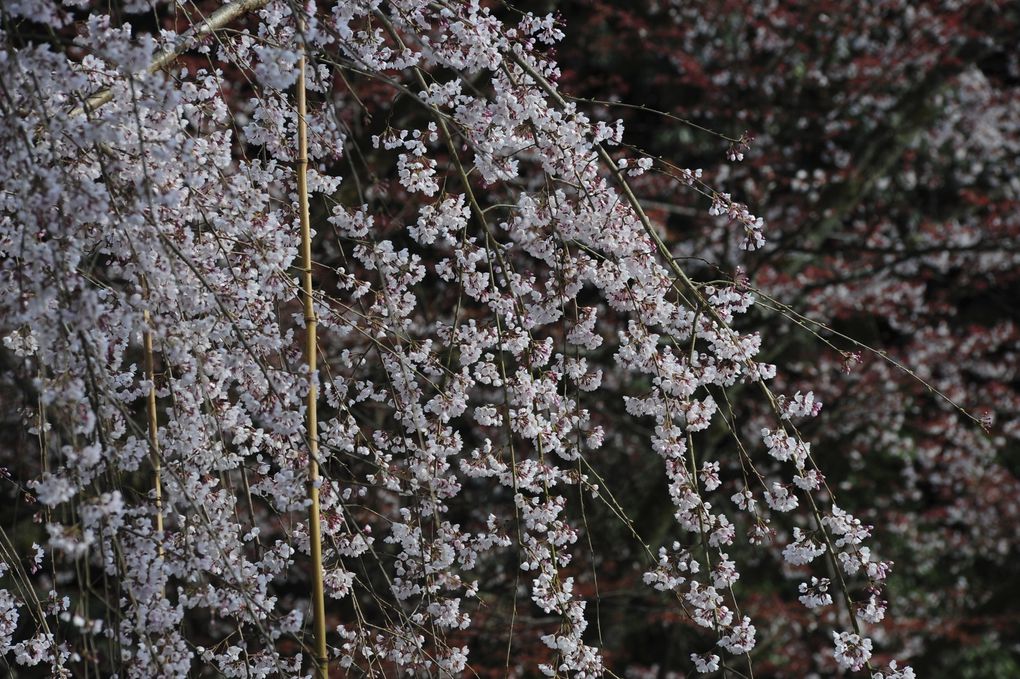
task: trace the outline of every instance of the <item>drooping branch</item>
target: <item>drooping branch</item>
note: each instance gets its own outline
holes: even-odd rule
[[[164,522],[162,496],[162,471],[158,435],[158,423],[155,378],[154,357],[151,326],[152,322],[150,311],[145,309],[143,316],[146,327],[143,333],[144,367],[146,378],[149,382],[147,394],[147,421],[151,459],[153,468],[153,490],[156,509],[156,529],[162,538],[157,549],[159,556],[163,557],[163,546],[162,537],[164,529]]]

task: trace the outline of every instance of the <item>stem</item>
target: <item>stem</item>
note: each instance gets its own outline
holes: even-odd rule
[[[305,73],[306,58],[303,51],[298,63],[297,97],[298,129],[297,186],[299,205],[302,269],[302,288],[306,329],[305,358],[309,383],[306,407],[310,509],[309,514],[309,537],[313,570],[312,585],[312,600],[314,619],[315,676],[319,679],[328,679],[328,659],[327,655],[320,514],[317,418],[317,320],[314,307],[312,279],[311,233],[307,181],[307,135]]]
[[[149,310],[145,309],[142,314],[146,327],[143,334],[144,365],[146,377],[150,384],[147,396],[147,415],[151,462],[153,469],[153,488],[156,510],[156,529],[160,536],[157,551],[159,557],[163,558],[163,540],[162,536],[164,528],[163,513],[161,476],[162,471],[158,437],[158,427],[153,348],[151,325],[151,316]]]

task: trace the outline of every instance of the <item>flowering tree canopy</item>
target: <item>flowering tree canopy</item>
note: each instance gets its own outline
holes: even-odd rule
[[[11,673],[62,676],[615,676],[668,672],[739,677],[845,673],[903,679],[932,638],[908,624],[977,590],[925,591],[925,575],[947,553],[959,578],[983,559],[999,569],[1017,549],[1017,473],[997,457],[1020,437],[1015,300],[1004,314],[967,316],[963,306],[1017,283],[1020,123],[1018,58],[998,53],[1017,18],[1004,4],[916,10],[892,1],[859,8],[856,21],[798,7],[727,4],[717,23],[709,3],[601,3],[559,14],[480,0],[179,1],[7,0],[0,9],[0,404],[0,454],[8,502],[0,529],[0,653]],[[788,121],[781,97],[817,97],[838,81],[838,104]],[[805,24],[822,36],[850,34],[821,64],[800,47]],[[777,102],[747,114],[738,102],[755,88]],[[626,631],[669,635],[654,652]],[[930,196],[930,205],[905,200],[891,183]],[[916,92],[900,98],[898,77],[917,79]],[[957,30],[976,15],[996,29]]]

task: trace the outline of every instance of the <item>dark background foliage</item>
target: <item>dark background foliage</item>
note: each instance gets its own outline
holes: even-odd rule
[[[620,105],[597,110],[626,122],[628,142],[685,167],[703,167],[708,182],[767,217],[769,244],[746,264],[752,283],[777,300],[755,318],[789,391],[813,388],[826,405],[808,433],[830,479],[853,490],[838,499],[877,527],[880,554],[896,562],[886,634],[901,645],[920,676],[1014,677],[1020,670],[1015,612],[1018,599],[1016,559],[1020,532],[1018,330],[1020,318],[1020,187],[1017,180],[1020,127],[1020,56],[1013,46],[1020,18],[1017,6],[1002,2],[727,2],[590,2],[534,3],[560,13],[568,36],[557,50],[564,90],[580,98],[645,106],[676,118]],[[828,669],[818,653],[827,644],[792,596],[795,587],[749,568],[740,583],[738,596],[751,596],[752,613],[772,622],[755,654],[761,676],[796,677]],[[705,280],[714,278],[734,262],[732,239],[707,216],[705,198],[652,175],[642,186],[679,253]],[[622,656],[665,672],[685,667],[689,630],[644,595],[615,608],[612,645]],[[656,472],[636,467],[637,455],[604,472],[613,479],[632,478],[620,494],[633,500],[637,524],[651,531],[670,516],[654,503],[642,505]],[[970,411],[995,417],[990,437],[913,376],[883,360],[886,356],[916,371],[917,376]],[[840,375],[841,351],[862,350],[841,336],[781,310],[780,303],[870,347],[849,375]],[[741,163],[727,161],[728,142],[694,125],[737,139],[745,132],[755,138]],[[725,459],[733,439],[718,430],[707,435],[708,459]],[[767,556],[760,571],[774,574],[780,563]],[[746,412],[745,435],[754,437],[754,413]]]

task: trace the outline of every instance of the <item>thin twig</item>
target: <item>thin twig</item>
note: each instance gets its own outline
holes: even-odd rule
[[[155,379],[152,332],[151,327],[152,323],[150,311],[146,308],[143,312],[143,319],[146,327],[143,333],[143,343],[146,378],[149,382],[149,387],[147,397],[147,415],[151,462],[153,469],[153,488],[156,511],[156,531],[161,536],[157,549],[158,557],[163,558],[163,543],[162,536],[164,529],[164,523],[162,497],[162,473],[160,453],[158,438],[158,426]]]

